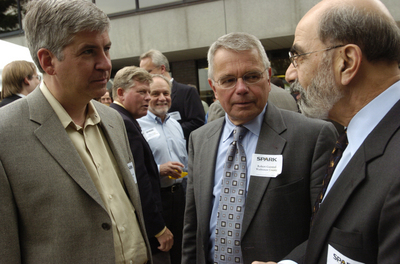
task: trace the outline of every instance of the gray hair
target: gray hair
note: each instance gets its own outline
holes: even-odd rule
[[[153,49],[150,50],[144,53],[140,56],[140,61],[146,58],[150,58],[151,59],[153,64],[157,67],[164,65],[167,72],[170,72],[170,68],[168,60],[165,55],[163,55],[160,51]]]
[[[318,32],[320,40],[324,43],[329,43],[333,45],[342,44],[354,44],[359,46],[367,60],[371,62],[376,61],[396,61],[400,63],[400,31],[393,18],[381,12],[376,12],[376,10],[372,10],[357,8],[353,6],[344,4],[345,5],[335,6],[326,10],[324,14],[322,14]]]
[[[213,79],[214,69],[213,71],[214,58],[215,54],[218,49],[223,48],[227,50],[231,50],[237,52],[242,51],[246,51],[254,49],[258,51],[261,60],[266,70],[270,68],[270,63],[264,48],[261,43],[259,39],[252,35],[247,33],[241,32],[237,32],[235,33],[230,33],[219,38],[210,46],[208,53],[208,78]]]
[[[59,61],[63,60],[63,48],[72,42],[76,34],[83,31],[96,32],[102,33],[108,31],[110,27],[110,21],[105,13],[92,3],[86,0],[38,0],[29,2],[26,15],[24,19],[24,26],[28,47],[32,57],[39,70],[44,73],[39,62],[37,55],[38,50],[42,48],[47,49],[55,55]]]
[[[153,82],[152,80],[152,76],[145,70],[141,68],[134,66],[129,66],[121,69],[117,72],[114,78],[113,82],[112,91],[113,98],[115,101],[118,97],[117,91],[119,87],[126,91],[127,90],[132,87],[135,86],[135,81],[143,83],[147,83],[149,84]]]
[[[151,76],[153,79],[157,77],[162,79],[168,84],[170,91],[172,87],[172,85],[171,83],[164,75],[160,74],[151,74]]]

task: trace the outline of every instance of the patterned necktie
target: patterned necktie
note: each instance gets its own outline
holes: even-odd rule
[[[240,240],[241,228],[245,201],[246,179],[246,157],[244,149],[241,143],[244,136],[248,130],[242,126],[237,126],[233,132],[233,141],[228,148],[224,168],[224,173],[222,181],[221,192],[218,210],[216,231],[214,263],[243,263]]]
[[[311,224],[319,208],[331,179],[334,171],[338,163],[342,156],[342,155],[348,144],[347,133],[346,129],[339,137],[332,152],[327,169],[327,171],[324,177],[323,182],[323,186],[321,191],[317,199],[313,208],[313,211],[311,219]]]

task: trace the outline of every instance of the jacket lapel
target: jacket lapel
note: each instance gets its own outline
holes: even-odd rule
[[[206,241],[208,244],[209,225],[209,221],[211,214],[212,200],[213,194],[215,167],[220,137],[225,120],[224,118],[220,118],[220,119],[213,121],[214,126],[212,126],[208,132],[205,132],[204,142],[201,142],[202,146],[201,145],[202,150],[198,153],[202,153],[202,156],[200,157],[201,167],[203,170],[203,174],[208,176],[206,177],[202,177],[202,179],[199,183],[199,192],[201,196],[200,200],[199,209],[200,207],[199,213],[205,220],[200,223],[202,232],[204,234],[203,241]]]
[[[282,154],[286,141],[286,140],[279,135],[287,129],[279,110],[270,103],[267,108],[261,128],[256,150],[256,154],[265,154],[278,155]],[[256,212],[270,181],[270,177],[263,177],[251,176],[247,195],[241,237],[243,238]],[[247,155],[247,158],[252,158],[251,155]]]
[[[400,100],[394,106],[377,126],[368,136],[354,155],[341,174],[327,195],[316,216],[314,222],[310,235],[306,255],[306,263],[317,263],[319,258],[327,244],[326,240],[333,225],[339,215],[345,206],[348,200],[358,185],[362,183],[366,177],[366,173],[368,162],[380,156],[384,153],[387,144],[392,136],[400,128],[400,119],[397,117],[400,112]]]
[[[69,137],[56,114],[40,90],[41,89],[36,89],[27,99],[30,112],[30,120],[38,124],[38,128],[34,132],[37,138],[52,156],[55,160],[74,180],[84,190],[98,203],[105,209],[102,201],[92,180]],[[55,165],[49,164],[50,167]]]

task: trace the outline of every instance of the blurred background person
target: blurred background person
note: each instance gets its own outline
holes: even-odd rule
[[[0,107],[2,107],[31,93],[40,83],[41,77],[37,73],[34,63],[22,60],[14,61],[10,63],[5,66],[2,72],[2,87]]]
[[[106,106],[110,106],[111,103],[113,103],[113,101],[109,92],[108,90],[100,99],[99,101],[103,104],[108,105]]]

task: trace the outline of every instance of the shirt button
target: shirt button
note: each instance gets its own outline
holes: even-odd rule
[[[129,263],[132,264],[133,262],[131,259]]]
[[[114,197],[110,194],[109,197],[110,200]]]

